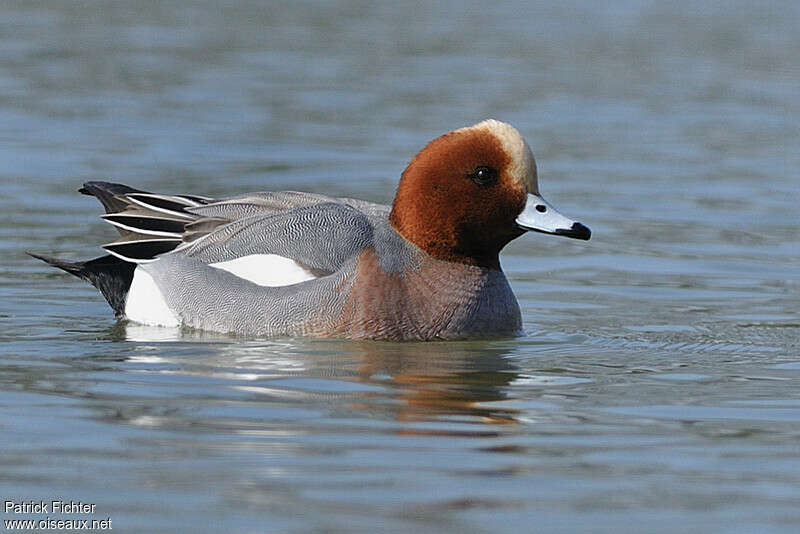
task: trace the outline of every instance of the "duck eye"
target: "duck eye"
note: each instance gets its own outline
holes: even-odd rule
[[[486,166],[477,166],[473,172],[467,175],[478,185],[485,186],[491,185],[497,181],[497,172],[494,168]]]

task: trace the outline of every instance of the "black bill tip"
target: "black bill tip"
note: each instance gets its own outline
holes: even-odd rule
[[[588,227],[578,222],[572,224],[571,229],[558,229],[553,232],[557,235],[578,239],[585,240],[589,240],[591,236],[591,231]]]

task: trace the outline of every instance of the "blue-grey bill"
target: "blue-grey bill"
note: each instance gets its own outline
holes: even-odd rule
[[[534,231],[585,240],[590,240],[591,232],[588,227],[561,214],[539,195],[528,193],[525,207],[516,220],[517,224],[524,230]]]

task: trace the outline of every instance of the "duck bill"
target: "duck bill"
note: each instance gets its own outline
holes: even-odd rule
[[[558,235],[583,240],[589,240],[591,236],[591,230],[582,224],[566,217],[553,208],[550,204],[539,195],[528,193],[525,207],[516,220],[517,225],[524,230]]]

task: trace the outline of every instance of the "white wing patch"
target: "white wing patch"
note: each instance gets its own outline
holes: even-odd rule
[[[126,301],[125,314],[129,320],[152,326],[180,326],[180,319],[169,309],[161,292],[150,275],[138,266],[135,270]]]
[[[253,254],[232,260],[209,264],[209,266],[227,271],[236,276],[247,280],[258,285],[274,287],[291,285],[318,278],[302,267],[293,260],[276,254]]]
[[[234,275],[261,286],[285,286],[317,278],[313,274],[299,265],[292,259],[273,254],[254,254],[228,261],[210,264],[209,266],[229,272]],[[136,267],[126,301],[125,314],[129,320],[148,326],[157,326],[176,327],[181,325],[181,321],[168,307],[162,293],[151,276],[140,267]]]

